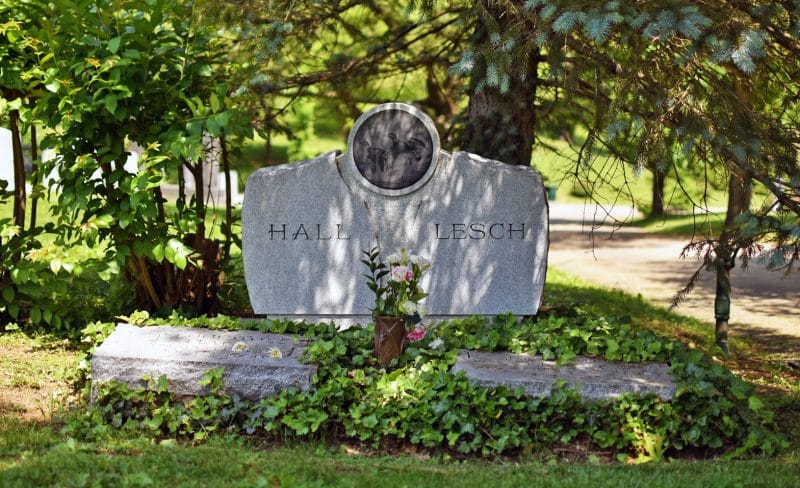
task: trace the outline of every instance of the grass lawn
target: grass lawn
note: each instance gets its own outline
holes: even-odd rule
[[[635,220],[631,225],[641,228],[651,234],[670,236],[693,237],[717,237],[720,235],[725,218],[725,213],[704,213],[699,212],[695,214],[669,215],[661,217],[645,217]]]
[[[465,486],[545,486],[550,487],[603,486],[712,486],[783,487],[796,486],[798,464],[792,460],[704,461],[687,461],[633,466],[567,462],[554,455],[549,460],[535,459],[457,462],[434,459],[419,455],[386,456],[378,454],[365,455],[352,448],[328,448],[321,445],[306,445],[260,449],[237,436],[219,436],[200,446],[158,445],[142,440],[111,439],[102,445],[65,441],[45,428],[36,428],[0,418],[0,426],[4,433],[0,448],[0,482],[5,486],[355,486],[419,486],[442,487]],[[4,445],[9,441],[17,442],[25,448]]]
[[[34,392],[50,392],[66,388],[60,368],[73,369],[80,355],[57,340],[14,333],[0,336],[0,486],[429,486],[649,486],[760,486],[771,487],[796,486],[800,469],[800,386],[797,375],[765,362],[749,366],[750,370],[772,373],[753,376],[767,400],[778,411],[779,423],[793,444],[778,457],[732,461],[688,459],[642,465],[611,464],[605,455],[561,447],[512,458],[459,460],[410,448],[390,451],[364,450],[356,445],[331,443],[318,439],[307,443],[224,434],[218,435],[201,444],[162,442],[114,435],[88,443],[77,441],[59,432],[59,422],[50,418],[57,404],[41,409],[41,415],[25,415],[13,402],[36,401]],[[548,276],[546,306],[552,308],[582,306],[601,314],[621,316],[635,325],[656,329],[662,334],[707,348],[712,342],[710,327],[699,321],[675,314],[633,296],[592,286],[553,269]],[[751,347],[746,342],[733,343],[734,355]],[[746,375],[734,358],[726,363]]]

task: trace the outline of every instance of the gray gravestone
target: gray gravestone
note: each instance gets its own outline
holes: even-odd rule
[[[165,326],[138,327],[120,323],[111,335],[95,351],[92,358],[92,374],[93,392],[98,384],[112,379],[136,387],[144,386],[143,377],[148,376],[155,379],[164,374],[169,379],[168,390],[181,400],[205,392],[199,382],[206,371],[218,367],[224,368],[223,383],[227,393],[237,393],[244,398],[256,401],[290,387],[309,389],[317,366],[299,363],[299,359],[306,346],[289,335],[273,334],[251,331],[231,331]]]
[[[361,251],[379,245],[386,254],[403,247],[430,260],[433,266],[421,284],[430,293],[426,301],[430,320],[476,315],[490,316],[510,312],[520,315],[535,315],[540,303],[545,276],[548,241],[547,203],[540,176],[532,168],[509,165],[464,152],[449,153],[440,150],[438,135],[431,120],[414,106],[390,103],[372,109],[357,120],[350,134],[347,153],[332,152],[311,160],[257,170],[247,181],[243,211],[243,249],[246,281],[254,313],[310,321],[335,321],[340,325],[369,322],[373,297],[365,282]]]
[[[4,128],[0,128],[0,180],[7,182],[6,191],[12,191],[15,187],[14,178],[13,157],[12,134],[10,130]]]
[[[528,395],[536,397],[549,396],[552,388],[559,380],[563,380],[569,388],[576,389],[584,399],[595,401],[615,398],[624,393],[654,394],[665,400],[671,400],[677,389],[677,384],[670,373],[668,365],[661,363],[626,363],[606,360],[594,357],[577,357],[573,362],[559,366],[555,361],[547,361],[538,356],[533,356],[503,352],[486,352],[461,350],[452,369],[453,374],[463,371],[470,380],[478,385],[490,387],[505,386],[512,389],[522,387]]]

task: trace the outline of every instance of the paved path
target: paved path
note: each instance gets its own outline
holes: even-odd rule
[[[606,213],[591,206],[551,203],[550,216],[551,242],[549,264],[569,273],[603,286],[641,295],[652,302],[667,306],[676,292],[682,288],[700,264],[695,258],[680,259],[680,254],[688,239],[661,237],[645,234],[639,229],[624,227],[613,232],[610,224],[592,230],[593,221],[602,220]],[[788,278],[783,278],[781,273],[770,272],[752,262],[746,271],[735,267],[732,273],[731,335],[751,335],[774,352],[800,353],[800,273],[795,273]],[[676,311],[708,322],[712,328],[715,284],[713,275],[707,272],[694,290]],[[629,208],[616,208],[611,213],[617,218],[626,218],[633,211]]]

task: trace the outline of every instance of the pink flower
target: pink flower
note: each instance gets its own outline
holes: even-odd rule
[[[411,342],[416,342],[424,338],[427,332],[424,326],[417,324],[414,330],[407,333],[406,338]]]
[[[392,267],[391,271],[391,275],[390,280],[397,282],[410,282],[413,278],[413,273],[411,268],[407,266],[402,265]]]

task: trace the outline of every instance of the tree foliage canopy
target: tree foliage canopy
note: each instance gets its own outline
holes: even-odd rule
[[[579,124],[589,130],[573,172],[588,179],[590,164],[602,145],[637,175],[646,169],[674,175],[678,182],[700,178],[714,185],[731,173],[752,178],[774,195],[773,204],[744,215],[737,224],[735,248],[747,249],[746,256],[754,255],[765,238],[775,240],[774,265],[783,266],[798,258],[798,226],[800,181],[798,111],[800,68],[794,60],[800,52],[800,1],[762,3],[731,0],[701,3],[679,0],[668,2],[598,2],[555,0],[409,1],[399,6],[382,2],[341,2],[251,1],[235,24],[252,35],[250,47],[265,54],[266,64],[259,65],[259,79],[269,79],[272,92],[291,98],[305,94],[334,97],[353,108],[353,102],[380,102],[380,95],[359,90],[360,86],[373,87],[393,74],[429,69],[440,76],[439,88],[453,82],[467,92],[468,108],[456,90],[448,90],[453,107],[449,124],[459,126],[461,147],[507,162],[527,165],[536,132],[565,124]],[[211,8],[205,12],[231,20],[230,11],[242,12],[238,5]],[[428,100],[437,94],[436,88],[428,87]],[[439,115],[435,105],[421,105]],[[694,202],[697,207],[708,207],[703,200]]]

